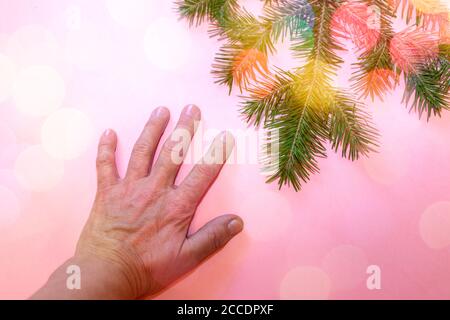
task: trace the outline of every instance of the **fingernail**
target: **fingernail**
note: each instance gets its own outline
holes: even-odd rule
[[[243,223],[241,219],[235,219],[228,223],[228,229],[231,235],[233,235],[233,236],[239,233],[243,230]]]
[[[196,105],[192,104],[186,106],[184,111],[186,114],[191,116],[195,114],[198,108]]]
[[[108,130],[105,130],[103,134],[105,138],[106,137],[107,137],[111,135],[112,131],[111,129],[106,129]]]
[[[160,117],[166,112],[166,108],[164,107],[159,107],[153,111],[153,116],[156,117]]]

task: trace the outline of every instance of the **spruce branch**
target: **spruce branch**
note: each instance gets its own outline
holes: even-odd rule
[[[295,190],[299,190],[302,182],[308,181],[311,174],[319,171],[317,164],[317,158],[326,156],[324,144],[328,137],[326,116],[328,108],[328,103],[332,100],[327,97],[331,90],[330,79],[337,65],[342,62],[332,50],[338,47],[332,36],[330,28],[332,15],[337,6],[335,1],[319,0],[310,2],[316,13],[316,19],[314,30],[316,40],[312,49],[307,53],[301,51],[300,55],[306,56],[308,60],[304,66],[299,69],[295,87],[295,99],[290,99],[284,115],[273,119],[269,123],[269,129],[275,129],[279,130],[280,141],[278,170],[270,177],[268,181],[278,180],[280,187],[286,184],[293,186]]]
[[[227,43],[222,47],[217,55],[216,55],[212,73],[217,78],[216,83],[228,85],[230,93],[235,82],[238,85],[241,91],[248,88],[251,82],[256,82],[258,77],[264,78],[269,73],[268,64],[268,59],[266,54],[254,48],[247,49],[239,43]]]
[[[362,52],[357,61],[354,65],[355,71],[351,79],[354,83],[353,88],[356,92],[361,94],[361,98],[370,96],[373,101],[375,97],[382,99],[386,91],[394,89],[398,81],[398,75],[394,72],[395,68],[390,53],[390,46],[394,33],[392,25],[392,21],[395,16],[394,10],[388,1],[380,0],[360,0],[369,7],[375,6],[380,11],[379,22],[379,28],[380,36],[377,42],[373,47],[366,51]]]
[[[269,73],[268,66],[268,55],[275,51],[275,47],[271,39],[270,34],[265,26],[261,24],[259,20],[251,14],[242,9],[236,9],[232,17],[225,18],[220,24],[216,21],[210,31],[211,35],[224,37],[227,41],[220,49],[216,56],[212,72],[215,76],[218,84],[224,84],[228,86],[230,93],[235,84],[238,86],[241,92],[248,87],[252,81],[256,81],[258,77],[264,77]]]
[[[450,64],[444,53],[441,53],[438,57],[429,62],[423,64],[417,72],[405,75],[405,91],[403,100],[410,108],[418,113],[420,118],[426,112],[428,121],[432,115],[440,117],[443,110],[449,110],[450,97],[449,93],[450,83]]]
[[[314,26],[315,18],[313,9],[307,0],[284,0],[270,6],[266,6],[264,10],[264,15],[262,19],[262,24],[270,31],[273,42],[276,43],[280,41],[284,41],[287,37],[291,40],[300,38],[309,37]]]
[[[327,138],[327,132],[326,121],[324,121],[323,114],[319,110],[296,103],[296,100],[287,100],[278,107],[277,115],[267,122],[266,127],[271,135],[279,138],[278,154],[274,155],[278,161],[269,163],[272,174],[266,182],[278,181],[279,187],[286,185],[291,185],[296,191],[300,190],[302,182],[307,182],[311,174],[319,172],[318,161],[316,159],[326,157],[326,150],[325,145]]]
[[[355,161],[361,156],[366,156],[371,152],[376,151],[378,136],[377,130],[373,126],[370,115],[364,111],[362,103],[355,103],[355,101],[344,94],[339,94],[336,98],[333,106],[330,111],[329,136],[332,147],[337,153],[341,148],[342,157]]]
[[[312,8],[306,0],[298,1],[282,1],[274,3],[272,7],[266,7],[264,17],[258,19],[243,9],[236,10],[232,16],[220,24],[215,23],[210,31],[210,35],[226,37],[227,41],[222,47],[217,55],[213,70],[219,84],[226,84],[231,92],[233,85],[237,84],[241,91],[248,88],[249,84],[259,76],[263,78],[269,75],[267,64],[268,56],[276,51],[274,43],[284,40],[287,35],[296,40],[306,39],[307,46],[311,47],[310,43],[313,38],[311,26],[314,22]]]
[[[422,29],[411,27],[395,34],[391,41],[390,52],[395,67],[400,69],[400,71],[411,73],[416,73],[418,65],[423,64],[432,59],[436,58],[439,53],[439,39],[437,35]]]
[[[176,2],[177,7],[179,13],[181,17],[187,19],[191,25],[199,25],[205,21],[221,21],[231,15],[235,11],[238,6],[238,0],[181,0]]]
[[[437,28],[441,29],[446,27],[448,23],[448,14],[447,9],[445,6],[444,1],[426,0],[417,1],[405,0],[395,0],[395,7],[396,11],[400,10],[401,17],[404,18],[406,23],[408,24],[414,19],[415,25],[428,29],[436,30]]]
[[[355,101],[334,88],[331,81],[339,65],[343,62],[336,53],[341,47],[331,31],[332,17],[340,3],[325,0],[310,2],[316,13],[316,22],[314,28],[315,40],[314,45],[309,52],[300,52],[307,60],[304,66],[298,69],[294,76],[290,75],[285,81],[276,83],[276,89],[289,88],[282,94],[266,95],[259,103],[254,101],[248,104],[246,110],[250,115],[255,114],[257,124],[261,121],[262,115],[266,116],[266,128],[270,130],[277,130],[280,141],[278,162],[275,172],[268,181],[278,180],[279,186],[292,185],[295,190],[299,190],[303,182],[308,181],[312,173],[318,172],[317,159],[326,156],[324,145],[326,141],[330,140],[335,150],[342,149],[342,155],[353,160],[372,151],[375,145],[376,135],[375,131],[369,122],[369,117],[360,109]],[[282,100],[272,98],[281,96]]]
[[[377,27],[377,21],[374,21],[373,13],[374,14],[366,4],[357,0],[350,0],[352,1],[347,1],[338,8],[333,18],[332,32],[339,38],[347,40],[351,40],[356,47],[358,51],[369,51],[378,41],[380,37],[380,31]]]
[[[345,49],[339,41],[350,40],[356,45],[359,55],[351,81],[353,89],[363,97],[382,98],[386,92],[396,87],[403,72],[406,85],[404,97],[406,104],[421,115],[426,112],[429,117],[448,109],[450,80],[449,70],[448,19],[419,12],[410,6],[409,0],[348,0],[264,0],[264,15],[258,18],[240,7],[237,0],[186,0],[178,2],[180,14],[195,25],[207,20],[210,24],[210,35],[226,41],[216,55],[213,71],[217,82],[228,86],[230,92],[235,85],[247,92],[241,105],[241,111],[246,121],[257,126],[263,126],[268,132],[266,150],[275,143],[280,143],[276,155],[277,161],[273,162],[273,155],[264,158],[265,168],[270,170],[269,182],[278,181],[279,186],[290,185],[298,191],[312,174],[319,171],[318,159],[326,156],[326,144],[330,143],[333,150],[341,153],[344,158],[355,160],[376,149],[378,135],[372,124],[370,116],[353,96],[334,86],[333,79],[342,63],[339,52]],[[290,39],[294,56],[300,58],[302,64],[291,72],[278,69],[270,72],[268,59],[276,50],[276,43]],[[396,16],[393,4],[398,7],[403,4],[403,14],[408,22],[415,16],[418,29],[394,33],[392,23]],[[434,55],[438,42],[424,33],[429,23],[439,24],[440,38],[439,56]]]
[[[248,88],[249,95],[245,96],[241,105],[241,111],[246,121],[251,122],[258,127],[262,124],[266,124],[267,120],[274,118],[278,112],[278,108],[284,104],[289,104],[289,101],[294,98],[294,94],[298,85],[298,75],[291,72],[285,71],[278,69],[276,73],[272,74],[265,79]]]
[[[337,55],[337,51],[344,50],[332,30],[332,22],[333,16],[337,9],[341,5],[341,1],[319,0],[313,0],[309,2],[315,14],[315,20],[313,32],[314,38],[312,48],[305,47],[305,41],[311,41],[308,39],[297,39],[297,43],[293,44],[292,49],[297,57],[318,61],[328,64],[336,69],[342,63],[342,59]]]

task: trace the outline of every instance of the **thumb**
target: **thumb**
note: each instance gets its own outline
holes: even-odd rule
[[[182,259],[186,264],[187,271],[194,268],[211,255],[223,248],[229,241],[243,230],[243,222],[240,217],[233,215],[225,215],[216,218],[209,222],[194,234],[186,239],[180,253]]]

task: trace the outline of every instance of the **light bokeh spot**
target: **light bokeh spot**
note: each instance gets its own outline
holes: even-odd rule
[[[48,66],[34,66],[22,70],[18,75],[13,88],[13,96],[16,107],[24,114],[32,116],[44,116],[56,110],[62,105],[65,95],[65,86],[64,81],[57,71],[53,68]]]
[[[155,0],[105,0],[105,4],[111,17],[119,24],[128,28],[138,28],[146,25],[150,20],[157,12],[157,6],[160,5],[161,1]]]
[[[9,39],[7,46],[7,54],[15,60],[16,64],[25,67],[44,64],[52,65],[59,64],[61,56],[61,48],[53,34],[43,26],[37,24],[35,25],[26,25],[21,27],[14,32]]]
[[[448,201],[434,203],[425,210],[420,219],[419,226],[420,234],[425,243],[432,249],[442,249],[450,246],[450,202]]]
[[[14,170],[17,179],[21,186],[29,190],[39,192],[48,191],[57,185],[63,177],[64,169],[64,165],[62,161],[52,157],[44,150],[42,146],[37,145],[29,147],[20,153],[16,161]]]
[[[5,187],[0,184],[0,229],[4,227],[8,227],[16,222],[20,214],[20,203],[17,197],[14,192]]]
[[[333,284],[333,288],[340,290],[344,290],[353,289],[359,285],[364,285],[366,278],[366,269],[369,264],[364,251],[357,247],[350,245],[341,245],[333,249],[324,257],[322,266],[329,276]]]
[[[8,57],[0,53],[0,103],[6,101],[9,97],[11,93],[16,69],[13,61]]]
[[[409,165],[409,161],[406,155],[397,153],[393,148],[385,147],[378,153],[372,153],[368,158],[363,158],[362,162],[366,171],[370,178],[380,184],[387,185],[395,184],[408,173]]]
[[[92,122],[87,115],[77,109],[71,108],[63,108],[50,115],[46,120],[42,128],[41,133],[42,144],[44,148],[51,156],[62,159],[74,159],[83,153],[87,148],[93,137],[93,126]]]
[[[328,299],[331,288],[331,282],[329,277],[322,269],[311,266],[300,266],[289,271],[284,277],[280,286],[280,298],[286,300],[323,300]]]
[[[255,240],[262,241],[270,241],[282,237],[287,231],[292,222],[293,216],[292,210],[287,199],[280,194],[275,192],[259,190],[249,194],[245,195],[245,200],[239,204],[238,210],[245,221],[245,232]]]
[[[0,157],[0,168],[7,167],[14,162],[18,148],[18,143],[17,138],[13,130],[4,122],[0,120],[0,144],[1,148]]]
[[[163,70],[175,70],[181,67],[188,62],[192,46],[190,34],[187,28],[177,21],[164,18],[160,18],[150,25],[147,29],[144,38],[144,48],[146,56],[151,63],[156,67]]]
[[[423,13],[430,14],[436,14],[444,12],[450,8],[450,5],[448,0],[410,0],[412,5],[418,10]]]

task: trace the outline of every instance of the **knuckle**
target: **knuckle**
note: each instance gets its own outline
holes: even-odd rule
[[[143,142],[139,142],[137,143],[136,143],[133,149],[133,153],[138,156],[144,155],[148,154],[151,149],[151,147],[149,143]]]
[[[182,224],[190,221],[195,211],[195,206],[190,202],[182,201],[178,198],[171,198],[173,199],[168,199],[167,204],[165,210],[168,214],[166,216],[167,220],[170,221],[170,224],[176,224],[180,223]]]
[[[215,168],[211,165],[200,165],[197,167],[198,175],[201,177],[207,179],[211,179],[215,177],[216,173],[216,172]]]
[[[225,244],[222,238],[219,233],[220,232],[214,231],[212,231],[208,233],[208,241],[210,245],[212,250],[215,251],[219,250],[219,249],[223,248],[224,244]]]
[[[166,142],[162,151],[169,155],[173,152],[178,152],[180,149],[180,141],[174,138],[169,138]]]
[[[175,129],[167,140],[166,144],[166,148],[169,150],[178,150],[183,147],[187,145],[191,141],[192,137],[191,133],[187,128],[181,127],[179,127]]]
[[[106,184],[102,183],[99,183],[97,188],[96,199],[96,203],[101,205],[104,206],[118,198],[116,194],[117,194],[117,188],[113,185]]]
[[[103,167],[109,165],[114,159],[114,155],[111,151],[107,149],[102,149],[98,154],[96,161],[97,167]]]
[[[171,206],[173,211],[177,213],[177,215],[189,215],[193,211],[193,207],[192,204],[184,201],[174,201]]]
[[[163,149],[162,152],[164,156],[165,159],[169,159],[175,164],[181,164],[187,151],[189,145],[190,144],[182,140],[183,141],[181,141],[174,139],[169,139],[165,144]]]

